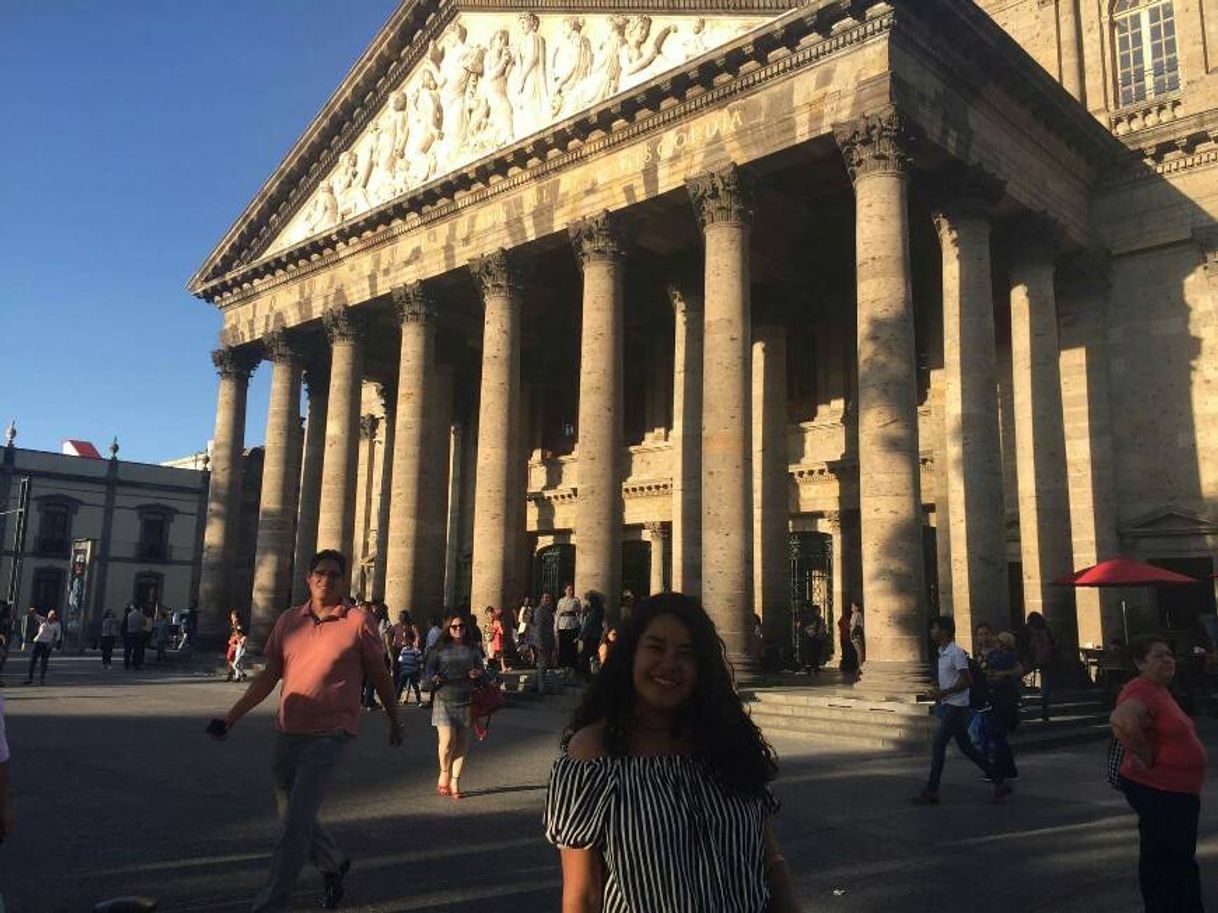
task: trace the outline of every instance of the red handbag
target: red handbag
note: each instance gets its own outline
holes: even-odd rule
[[[489,731],[491,716],[506,705],[506,699],[502,691],[497,687],[489,683],[483,683],[472,689],[470,694],[471,712],[475,736],[479,741],[484,740]]]

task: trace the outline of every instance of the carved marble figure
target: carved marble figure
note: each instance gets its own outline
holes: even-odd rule
[[[563,21],[563,36],[556,44],[550,64],[550,105],[552,116],[562,117],[572,113],[570,99],[573,89],[587,76],[592,64],[592,50],[590,41],[583,35],[584,21],[582,17],[567,16]]]
[[[520,35],[515,52],[515,67],[512,77],[515,87],[515,101],[518,135],[527,135],[538,129],[550,115],[547,102],[546,53],[545,41],[538,31],[540,24],[539,18],[533,13],[524,13],[519,18]]]

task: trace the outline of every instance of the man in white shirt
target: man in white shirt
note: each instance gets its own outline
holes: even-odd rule
[[[579,598],[575,596],[573,584],[568,583],[565,587],[563,597],[559,599],[555,616],[555,629],[558,648],[558,667],[574,668],[576,661],[576,647],[581,621],[580,617],[581,605]]]
[[[931,689],[929,696],[936,701],[935,715],[939,722],[933,744],[931,770],[927,785],[913,800],[918,803],[930,805],[939,803],[939,787],[945,760],[947,743],[954,738],[961,753],[979,767],[994,784],[993,801],[999,801],[1013,790],[989,762],[973,745],[968,732],[972,711],[970,707],[970,688],[972,683],[967,653],[954,641],[955,623],[951,616],[939,616],[932,622],[931,637],[938,646],[937,669],[937,687]]]
[[[31,656],[27,678],[23,684],[32,684],[37,663],[41,663],[40,676],[40,684],[44,684],[51,650],[61,640],[62,630],[55,610],[50,610],[45,617],[40,617],[38,629],[33,641],[33,652]]]

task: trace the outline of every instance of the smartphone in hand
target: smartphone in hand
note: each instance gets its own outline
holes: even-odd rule
[[[230,727],[223,719],[217,718],[213,718],[206,728],[205,732],[214,739],[221,740],[227,736]]]

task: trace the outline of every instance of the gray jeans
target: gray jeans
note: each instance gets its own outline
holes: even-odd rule
[[[280,822],[279,840],[273,855],[267,884],[254,900],[251,909],[254,913],[270,909],[287,900],[306,860],[311,861],[323,873],[336,874],[346,858],[318,817],[328,784],[350,736],[340,733],[296,734],[278,733],[272,767]]]

